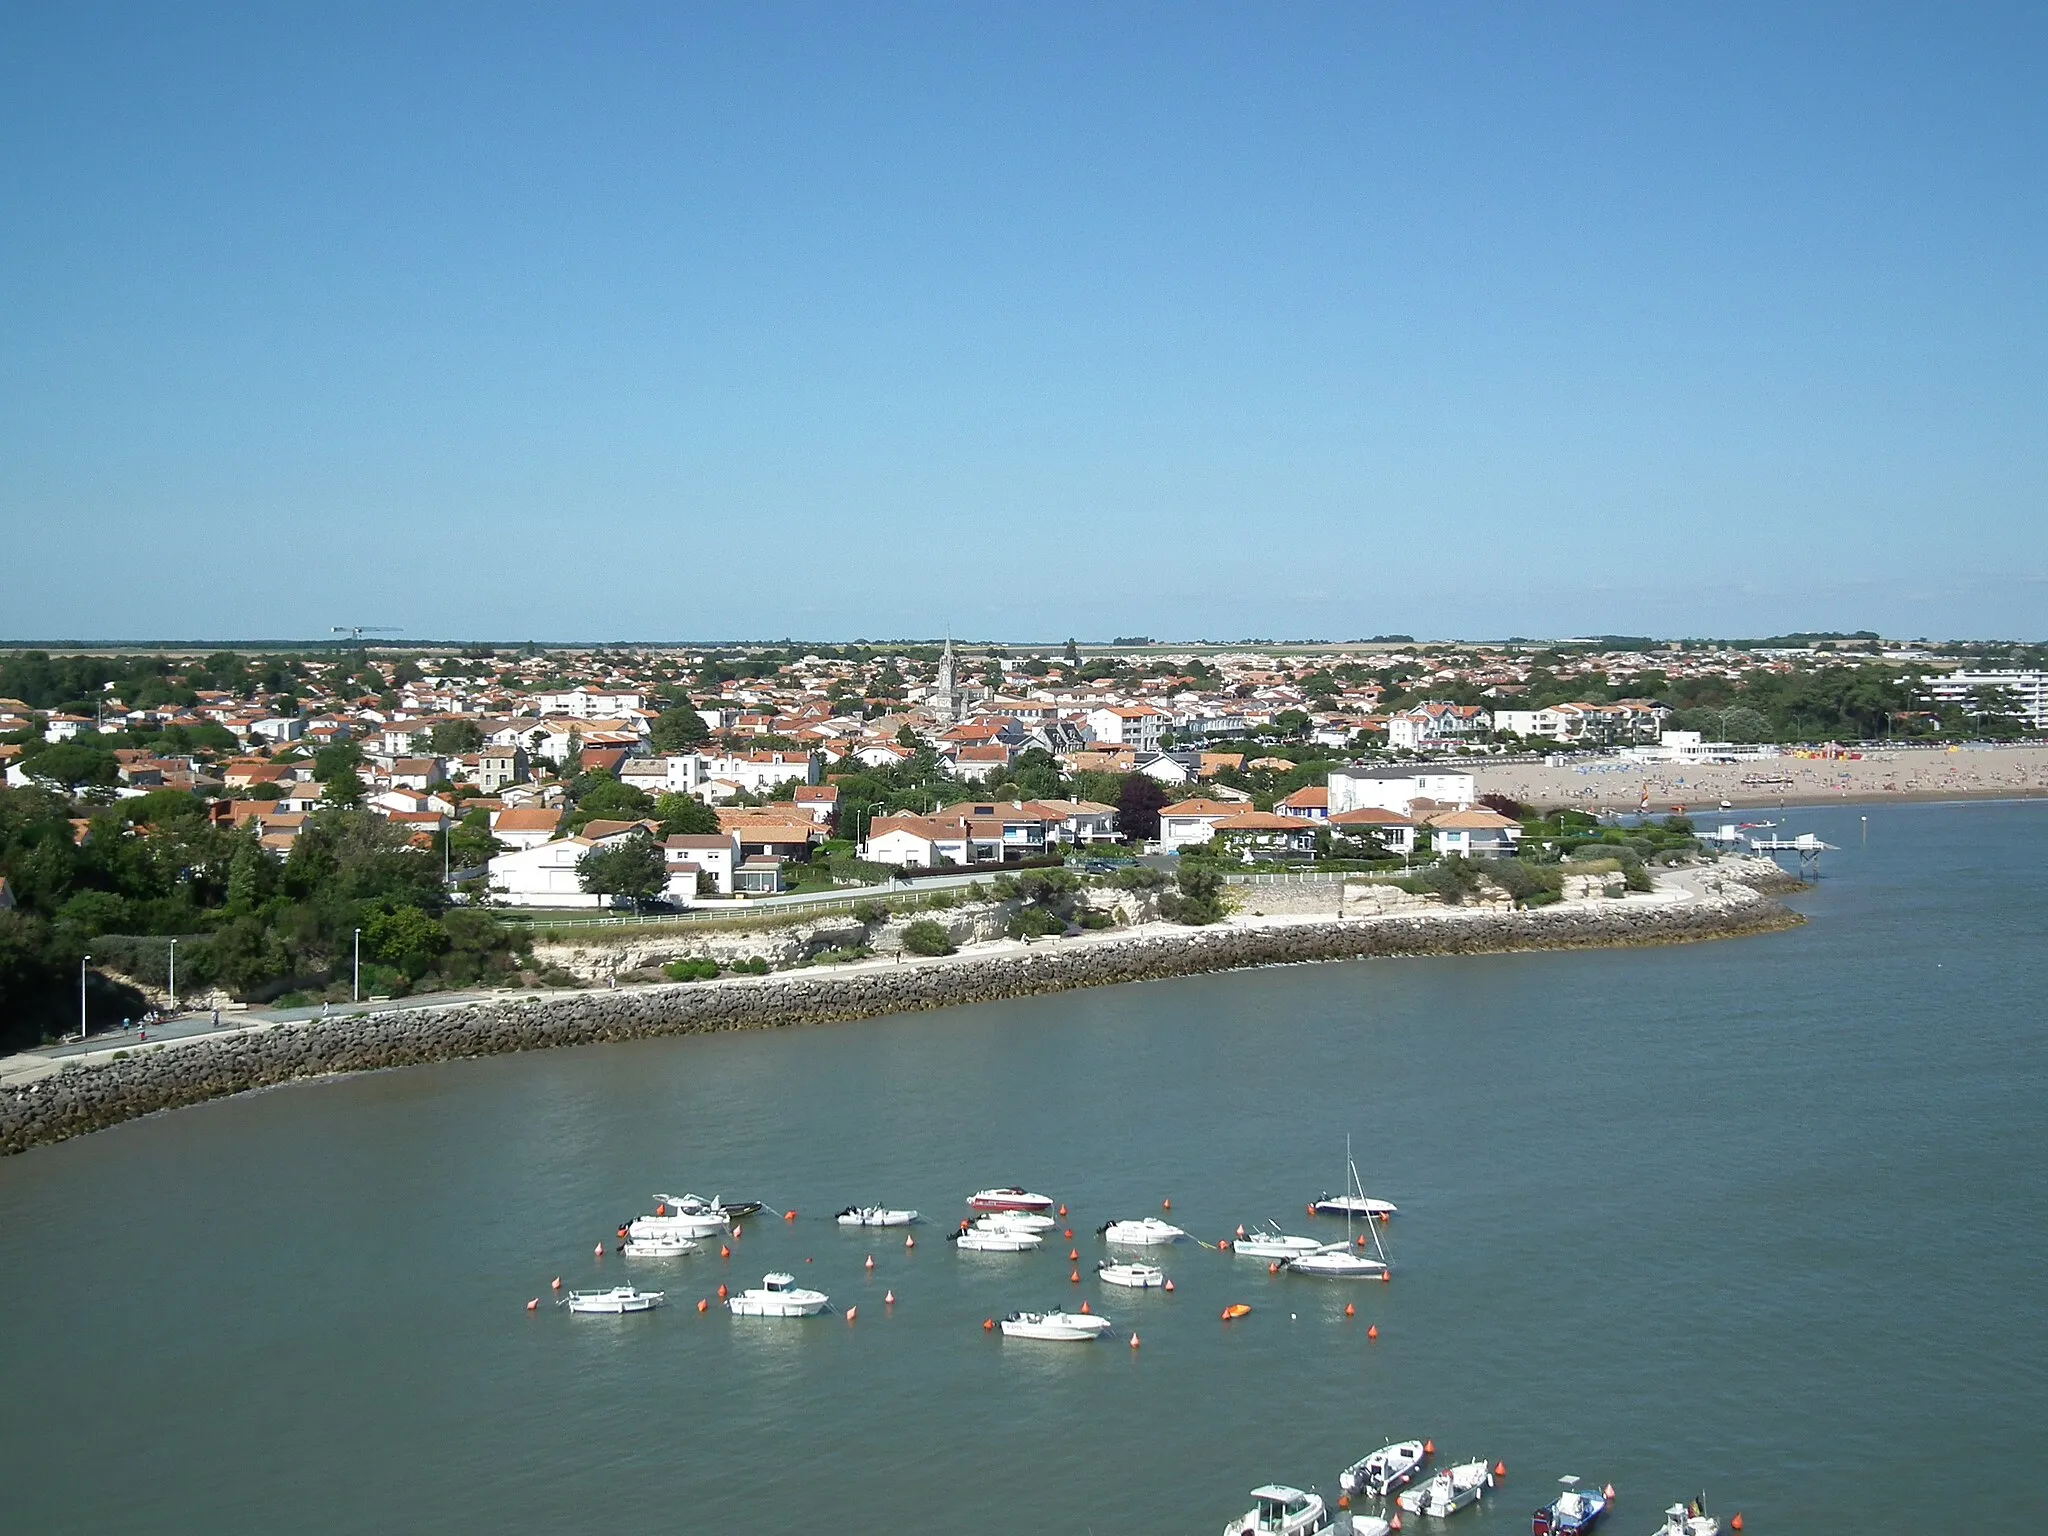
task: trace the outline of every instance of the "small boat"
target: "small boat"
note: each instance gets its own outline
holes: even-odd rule
[[[1047,1212],[1056,1204],[1051,1198],[1015,1187],[1006,1187],[980,1191],[969,1197],[967,1203],[970,1209],[978,1211],[1024,1211]]]
[[[800,1317],[816,1315],[825,1311],[830,1299],[823,1293],[797,1287],[793,1276],[787,1273],[772,1272],[764,1275],[762,1285],[731,1296],[726,1304],[734,1316],[777,1317]]]
[[[1280,1232],[1277,1226],[1270,1225],[1266,1228],[1252,1232],[1231,1242],[1232,1250],[1240,1256],[1271,1260],[1285,1260],[1328,1246],[1320,1239],[1290,1235]]]
[[[1077,1314],[1055,1310],[1043,1313],[1012,1312],[1000,1325],[1004,1336],[1051,1341],[1087,1342],[1096,1340],[1114,1326],[1106,1318],[1086,1313]]]
[[[649,1311],[664,1302],[665,1293],[660,1291],[642,1291],[629,1285],[599,1291],[571,1291],[563,1301],[571,1313],[618,1315]]]
[[[1579,1477],[1567,1476],[1560,1479],[1565,1489],[1550,1504],[1535,1511],[1533,1519],[1533,1536],[1573,1536],[1591,1530],[1608,1509],[1608,1501],[1603,1492],[1579,1489]]]
[[[723,1218],[704,1215],[669,1215],[638,1216],[625,1226],[627,1237],[634,1240],[668,1238],[696,1239],[714,1236],[727,1229],[728,1224]]]
[[[1357,1279],[1376,1278],[1387,1271],[1389,1266],[1382,1260],[1364,1257],[1348,1243],[1337,1243],[1324,1246],[1311,1253],[1301,1254],[1285,1261],[1283,1267],[1292,1272],[1324,1278]]]
[[[682,1215],[699,1215],[718,1218],[727,1223],[757,1214],[764,1208],[761,1201],[724,1201],[722,1197],[715,1196],[708,1200],[693,1194],[681,1196],[656,1195],[657,1203],[667,1206],[670,1213]]]
[[[1233,1303],[1222,1310],[1221,1317],[1223,1321],[1233,1321],[1250,1315],[1253,1309],[1250,1305],[1241,1303]]]
[[[1394,1529],[1390,1521],[1377,1516],[1359,1513],[1355,1511],[1350,1516],[1349,1536],[1390,1536]]]
[[[1040,1234],[1012,1229],[974,1227],[949,1234],[948,1239],[964,1251],[1016,1253],[1029,1251],[1038,1248],[1044,1240]]]
[[[1429,1452],[1425,1442],[1410,1441],[1389,1444],[1358,1461],[1340,1475],[1340,1487],[1344,1493],[1357,1497],[1384,1498],[1390,1496],[1411,1481],[1428,1459]]]
[[[884,1227],[907,1226],[917,1223],[920,1219],[918,1211],[873,1207],[849,1207],[836,1214],[836,1220],[840,1225],[870,1227]]]
[[[1703,1493],[1689,1504],[1675,1504],[1666,1511],[1664,1523],[1657,1529],[1653,1536],[1718,1536],[1721,1528],[1718,1520],[1708,1515],[1705,1510],[1705,1497]]]
[[[1154,1216],[1135,1220],[1111,1221],[1096,1230],[1109,1243],[1130,1246],[1153,1246],[1174,1243],[1184,1239],[1189,1235],[1184,1230]]]
[[[1041,1213],[1018,1211],[1001,1211],[984,1214],[977,1218],[976,1225],[985,1228],[1000,1228],[1023,1231],[1044,1232],[1059,1225],[1055,1218]]]
[[[631,1238],[620,1245],[620,1252],[627,1258],[668,1258],[679,1257],[698,1250],[699,1244],[692,1239],[672,1235]]]
[[[1252,1490],[1253,1505],[1250,1511],[1225,1525],[1223,1536],[1311,1536],[1332,1528],[1331,1517],[1323,1500],[1318,1494],[1283,1485],[1266,1485]]]
[[[1442,1518],[1479,1501],[1493,1481],[1490,1463],[1484,1460],[1475,1460],[1445,1468],[1424,1481],[1402,1491],[1396,1499],[1400,1508],[1410,1513]]]
[[[1324,1192],[1311,1206],[1316,1214],[1370,1220],[1383,1219],[1398,1213],[1398,1207],[1390,1202],[1367,1197],[1351,1154],[1350,1139],[1347,1135],[1347,1185],[1344,1193],[1336,1197]]]
[[[1115,1262],[1104,1259],[1097,1263],[1097,1276],[1102,1283],[1140,1289],[1161,1288],[1166,1283],[1163,1271],[1155,1266],[1128,1262]]]

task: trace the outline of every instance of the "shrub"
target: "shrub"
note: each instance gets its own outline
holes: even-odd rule
[[[1130,891],[1144,891],[1156,889],[1167,883],[1167,876],[1161,871],[1147,866],[1133,865],[1115,870],[1110,880],[1116,889]]]
[[[921,919],[909,924],[903,932],[902,945],[907,952],[921,956],[938,956],[949,955],[955,952],[949,933],[942,925],[932,919]]]
[[[1066,920],[1049,909],[1033,904],[1020,908],[1011,918],[1006,931],[1011,938],[1031,939],[1061,934],[1066,928]]]
[[[673,980],[683,982],[715,978],[719,973],[719,965],[709,958],[686,958],[673,961],[662,967],[663,972]]]
[[[855,902],[851,910],[855,920],[865,925],[877,923],[886,920],[889,914],[889,910],[885,902],[868,899]]]
[[[767,959],[761,956],[755,956],[735,964],[732,968],[734,972],[758,976],[769,974],[771,967]]]
[[[1221,896],[1223,876],[1213,865],[1197,861],[1180,865],[1176,875],[1178,891],[1160,898],[1160,912],[1167,920],[1190,926],[1206,925],[1220,920],[1224,914]]]

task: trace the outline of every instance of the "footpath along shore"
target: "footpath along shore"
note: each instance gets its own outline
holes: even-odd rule
[[[1326,914],[1235,917],[1209,928],[1183,928],[1161,923],[1030,944],[1007,940],[978,944],[950,957],[869,962],[709,981],[561,992],[499,993],[465,1002],[297,1021],[264,1020],[216,1032],[56,1060],[30,1052],[0,1061],[0,1152],[18,1152],[160,1111],[296,1080],[522,1050],[671,1035],[839,1022],[1099,986],[1269,965],[1387,956],[1449,955],[1669,944],[1774,932],[1804,921],[1770,895],[1707,868],[1659,874],[1656,890],[1623,898],[1587,898],[1530,910],[1447,907],[1390,915],[1339,918]],[[1755,883],[1782,888],[1788,881],[1766,875]]]
[[[1711,815],[1725,798],[1732,808],[1808,807],[1823,804],[2012,799],[2048,796],[2048,744],[1954,748],[1899,746],[1856,748],[1857,757],[1778,757],[1733,764],[1644,764],[1612,756],[1560,764],[1470,762],[1480,794],[1501,794],[1533,806],[1566,806],[1587,811],[1634,812],[1647,789],[1655,815],[1681,804],[1694,815]]]

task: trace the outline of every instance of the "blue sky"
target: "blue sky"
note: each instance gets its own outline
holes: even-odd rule
[[[386,623],[421,638],[968,637],[1757,634],[1804,627],[2039,637],[2048,631],[2048,11],[2038,6],[1341,6],[13,6],[0,13],[0,524],[8,559],[0,637],[322,636],[331,623]]]

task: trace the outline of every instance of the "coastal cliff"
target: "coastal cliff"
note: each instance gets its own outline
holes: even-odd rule
[[[1027,946],[1008,944],[944,958],[609,990],[508,996],[477,1002],[258,1027],[147,1046],[0,1092],[0,1152],[17,1152],[163,1110],[299,1079],[539,1048],[660,1036],[838,1022],[1084,988],[1259,966],[1388,956],[1429,956],[1670,944],[1773,932],[1804,920],[1735,877],[1666,889],[1653,898],[1575,901],[1532,910],[1446,908],[1377,916],[1240,918],[1211,928],[1147,927]]]

